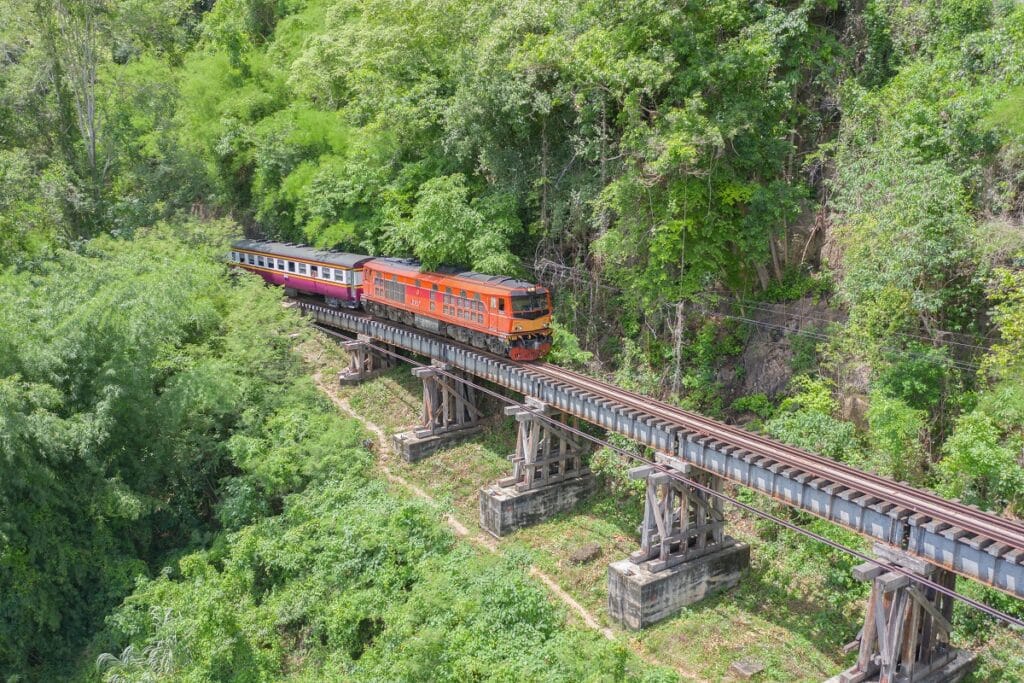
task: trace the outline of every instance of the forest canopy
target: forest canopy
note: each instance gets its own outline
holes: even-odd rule
[[[611,378],[625,386],[1007,516],[1024,513],[1024,4],[1011,0],[763,0],[482,0],[0,0],[0,475],[0,674],[42,679],[67,674],[132,680],[156,670],[180,678],[350,675],[367,678],[465,678],[497,666],[506,677],[584,678],[586,657],[624,678],[653,676],[624,651],[576,633],[523,576],[520,564],[467,558],[422,506],[396,503],[370,474],[357,431],[319,402],[292,347],[304,329],[270,289],[227,272],[221,257],[230,236],[262,237],[532,278],[555,292],[555,361]],[[402,554],[381,546],[353,510],[409,546]],[[355,562],[347,579],[315,564],[317,552]],[[626,465],[609,458],[603,476],[624,479]],[[545,653],[540,661],[514,656],[511,644]],[[448,656],[438,644],[441,632],[459,635]],[[493,627],[501,637],[489,643],[468,636]]]

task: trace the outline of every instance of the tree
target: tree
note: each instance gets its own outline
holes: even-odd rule
[[[429,270],[443,264],[468,266],[484,272],[496,274],[514,274],[518,269],[516,260],[509,250],[509,239],[517,227],[515,218],[505,197],[493,196],[470,201],[465,177],[459,174],[431,179],[422,185],[416,196],[417,200],[409,219],[400,222],[391,232],[392,248],[399,252],[409,249]]]

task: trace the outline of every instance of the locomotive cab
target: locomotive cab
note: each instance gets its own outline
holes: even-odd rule
[[[511,297],[512,318],[527,320],[533,320],[550,315],[551,311],[549,296],[546,290],[541,289],[523,294],[513,293]]]

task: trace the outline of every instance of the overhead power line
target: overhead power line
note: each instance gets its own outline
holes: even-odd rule
[[[890,346],[882,346],[878,349],[894,355],[908,357],[943,366],[952,366],[962,370],[977,372],[981,365],[951,358],[941,359],[922,353]],[[793,334],[810,337],[822,341],[830,341],[835,339],[837,335],[811,330],[794,330],[782,325],[745,317],[712,311],[711,315],[768,328],[782,331],[788,334]]]
[[[623,290],[600,281],[595,271],[565,265],[546,259],[536,259],[531,268],[535,276],[550,271],[558,272],[558,279],[588,286],[595,286],[620,295]],[[780,315],[822,325],[844,324],[839,321],[815,317],[804,314],[779,310],[775,307],[786,304],[775,304],[737,296],[732,294],[700,295],[693,303],[706,306],[712,298],[720,299],[767,314]],[[906,332],[894,332],[891,336],[904,339],[928,343],[933,346],[953,346],[972,351],[989,352],[992,347],[950,339],[942,339]],[[967,336],[963,333],[937,329],[934,333],[948,337],[956,335]],[[961,369],[977,370],[978,366],[973,364],[960,362]],[[691,302],[667,302],[662,306],[673,309],[681,303]],[[771,326],[767,323],[754,319],[745,321],[756,325]],[[893,353],[914,353],[906,350],[887,347]],[[777,325],[776,329],[789,333],[795,332]]]
[[[561,429],[606,448],[640,464],[649,466],[675,480],[729,503],[734,506],[861,560],[907,577],[912,581],[966,604],[993,618],[1019,629],[1024,629],[1024,621],[942,585],[896,564],[885,562],[811,531],[684,476],[678,471],[617,446],[605,440],[557,420],[494,390],[454,373],[435,367],[436,371],[448,378],[466,385],[509,405],[514,405],[530,413],[535,417]],[[417,367],[426,367],[426,364],[382,346],[367,341],[368,346],[379,352]],[[348,338],[324,325],[314,324],[315,327],[328,334],[343,339]]]

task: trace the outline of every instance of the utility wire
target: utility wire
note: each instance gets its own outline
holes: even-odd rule
[[[707,314],[768,328],[780,330],[788,334],[794,334],[811,337],[823,341],[835,340],[836,336],[828,333],[808,330],[792,330],[782,325],[740,316],[717,312],[711,312]],[[980,365],[951,358],[943,359],[934,358],[923,353],[889,346],[883,346],[878,349],[897,355],[912,358],[944,366],[948,365],[956,367],[961,370],[976,371],[980,370]]]
[[[775,306],[784,306],[788,304],[773,304],[769,302],[761,302],[754,300],[738,298],[731,295],[707,295],[706,300],[716,296],[741,306],[752,308],[759,312],[784,315],[790,318],[814,322],[826,325],[835,324],[840,324],[840,321],[818,318],[802,314],[777,310]],[[986,352],[991,351],[991,346],[980,345],[952,340],[937,340],[931,337],[904,332],[894,333],[895,336],[927,342],[933,345],[947,345],[956,346],[968,349]],[[964,333],[941,330],[935,330],[936,334],[969,336]]]
[[[583,285],[596,286],[620,294],[622,289],[599,282],[592,271],[564,265],[550,260],[535,260],[530,269],[536,275],[551,270],[561,272],[560,279],[567,280]],[[703,303],[706,310],[707,299],[716,297],[743,306],[754,308],[760,312],[784,315],[788,317],[826,325],[840,324],[838,321],[814,317],[786,311],[780,311],[770,307],[780,305],[740,297],[730,294],[700,295],[705,301],[694,301],[699,305]],[[938,340],[927,336],[904,332],[893,333],[893,336],[927,343],[940,346],[953,346],[978,351],[987,352],[991,350],[990,346],[981,345],[958,341],[952,339]],[[964,333],[942,330],[934,330],[939,335],[964,335]],[[675,308],[681,302],[663,304],[668,308]],[[899,349],[891,349],[898,354],[904,351]],[[763,324],[759,321],[749,321],[755,324]]]
[[[473,388],[500,401],[522,408],[536,417],[561,429],[609,449],[629,459],[651,467],[673,479],[793,531],[871,564],[907,577],[912,581],[932,589],[955,600],[959,600],[991,617],[1019,629],[1024,629],[1024,621],[942,585],[896,564],[882,561],[783,519],[700,483],[687,478],[677,471],[619,447],[605,440],[557,420],[498,392],[436,366],[431,366],[440,374]],[[363,342],[373,349],[417,367],[429,367],[425,364],[387,348],[370,342]],[[330,335],[344,339],[348,338],[326,326],[314,322],[314,327]]]

